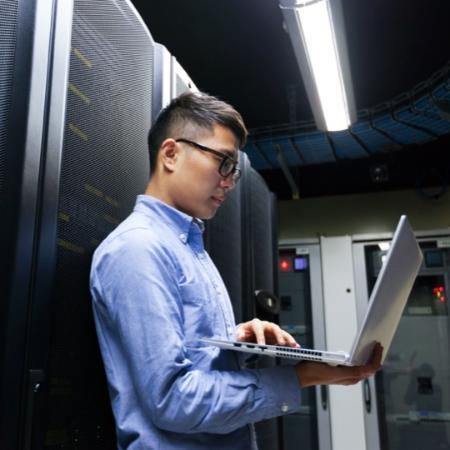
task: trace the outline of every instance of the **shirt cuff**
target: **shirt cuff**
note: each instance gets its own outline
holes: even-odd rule
[[[277,366],[256,370],[258,374],[260,389],[256,394],[256,400],[262,400],[262,404],[265,411],[266,418],[284,415],[300,410],[301,406],[301,390],[295,368],[294,366]]]

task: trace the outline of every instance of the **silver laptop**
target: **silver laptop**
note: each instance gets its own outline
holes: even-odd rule
[[[400,219],[389,250],[373,289],[364,321],[355,339],[350,353],[325,351],[312,349],[296,348],[274,345],[263,345],[252,343],[205,338],[200,341],[225,349],[291,359],[316,361],[336,365],[356,366],[365,364],[368,360],[377,341],[384,347],[382,362],[388,351],[416,277],[421,265],[423,257],[407,217],[403,215]]]

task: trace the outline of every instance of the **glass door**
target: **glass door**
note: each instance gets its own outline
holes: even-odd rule
[[[420,243],[424,256],[424,261],[409,298],[383,367],[375,378],[378,418],[378,446],[373,445],[376,439],[372,439],[372,448],[379,448],[383,450],[421,450],[425,449],[442,450],[450,448],[450,347],[449,343],[450,325],[448,310],[448,298],[450,274],[450,249],[443,246],[447,240],[427,240]],[[386,242],[372,244],[364,244],[359,252],[364,258],[366,272],[367,294],[370,294],[387,253]],[[372,421],[370,435],[375,425]]]
[[[324,348],[323,308],[319,245],[310,244],[297,246],[283,247],[279,249],[279,290],[281,305],[279,320],[280,326],[294,336],[301,346],[307,348]],[[296,450],[300,447],[305,450],[331,450],[330,425],[327,396],[328,389],[324,386],[315,388],[307,388],[303,390],[301,411],[283,417],[283,434],[284,450]]]

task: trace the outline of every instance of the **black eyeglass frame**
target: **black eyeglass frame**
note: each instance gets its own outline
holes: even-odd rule
[[[220,175],[224,178],[226,178],[232,174],[234,183],[240,179],[241,174],[241,170],[237,167],[238,161],[226,154],[217,150],[215,150],[195,142],[184,138],[179,138],[174,141],[185,143],[203,151],[208,152],[220,157],[222,159],[219,166],[218,170]],[[224,164],[229,160],[233,163],[229,170],[227,171],[224,170]]]

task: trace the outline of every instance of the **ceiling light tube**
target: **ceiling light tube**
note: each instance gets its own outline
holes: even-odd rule
[[[356,118],[354,98],[345,37],[342,11],[340,0],[280,0],[280,4],[298,63],[315,120],[318,129],[325,131],[337,131],[347,129]]]

